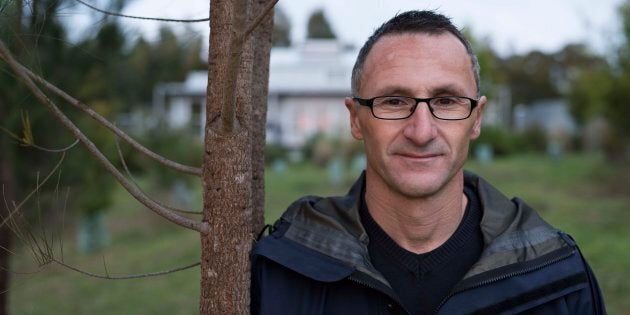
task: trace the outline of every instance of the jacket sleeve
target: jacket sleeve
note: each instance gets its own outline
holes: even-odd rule
[[[592,304],[593,310],[593,314],[606,314],[606,311],[602,294],[599,286],[594,274],[592,270],[584,258],[581,252],[580,253],[581,257],[586,269],[589,284],[590,292],[590,297]]]
[[[261,284],[260,285],[261,271],[261,261],[262,259],[258,256],[254,256],[252,260],[251,274],[250,297],[250,315],[256,315],[260,314]]]

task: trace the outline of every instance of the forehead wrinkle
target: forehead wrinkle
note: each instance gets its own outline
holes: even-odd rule
[[[446,84],[433,87],[425,88],[420,89],[421,93],[417,94],[418,90],[408,87],[397,85],[387,85],[375,91],[375,95],[371,95],[370,97],[385,96],[404,96],[420,98],[433,97],[441,95],[458,96],[466,96],[465,89],[454,84]]]
[[[428,90],[429,97],[430,96],[446,95],[453,96],[466,96],[465,88],[459,86],[455,84],[443,84],[445,85],[440,85],[432,88]]]
[[[379,94],[374,96],[413,96],[414,94],[412,90],[410,88],[398,85],[387,85],[379,89],[374,93]]]

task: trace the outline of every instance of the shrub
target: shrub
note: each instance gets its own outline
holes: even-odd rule
[[[288,157],[289,150],[285,147],[281,145],[275,144],[269,144],[265,146],[265,164],[268,166],[273,164],[274,162],[283,160],[287,161]]]
[[[546,151],[548,139],[543,129],[539,128],[530,128],[521,133],[514,133],[498,127],[483,127],[479,138],[471,143],[470,153],[474,153],[479,145],[488,145],[492,147],[494,155],[499,157],[528,152],[536,152],[540,153]]]
[[[480,145],[488,145],[492,148],[494,155],[499,156],[504,156],[512,154],[517,150],[517,145],[513,135],[502,129],[495,127],[483,127],[479,138],[471,143],[470,153],[475,152]]]

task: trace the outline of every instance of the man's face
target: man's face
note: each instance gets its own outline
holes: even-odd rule
[[[479,137],[482,112],[486,97],[482,97],[469,119],[456,121],[444,121],[433,117],[426,103],[420,103],[411,117],[403,120],[381,120],[373,117],[369,107],[356,104],[351,98],[346,98],[346,105],[350,112],[352,136],[363,141],[367,158],[367,175],[368,183],[402,196],[414,198],[432,196],[441,191],[456,178],[461,179],[463,165],[468,153],[469,140]],[[476,99],[476,86],[470,59],[463,44],[453,34],[445,33],[440,35],[414,34],[388,35],[378,40],[366,58],[357,97],[366,98],[389,95],[407,96],[421,98],[441,96],[464,96]]]

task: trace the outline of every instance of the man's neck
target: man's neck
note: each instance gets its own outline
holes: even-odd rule
[[[414,198],[393,194],[386,188],[374,185],[367,180],[365,198],[369,212],[375,221],[399,246],[411,252],[418,253],[424,253],[434,250],[443,244],[453,235],[462,219],[468,201],[463,191],[463,176],[455,176],[462,180],[454,180],[437,194],[428,197]]]

